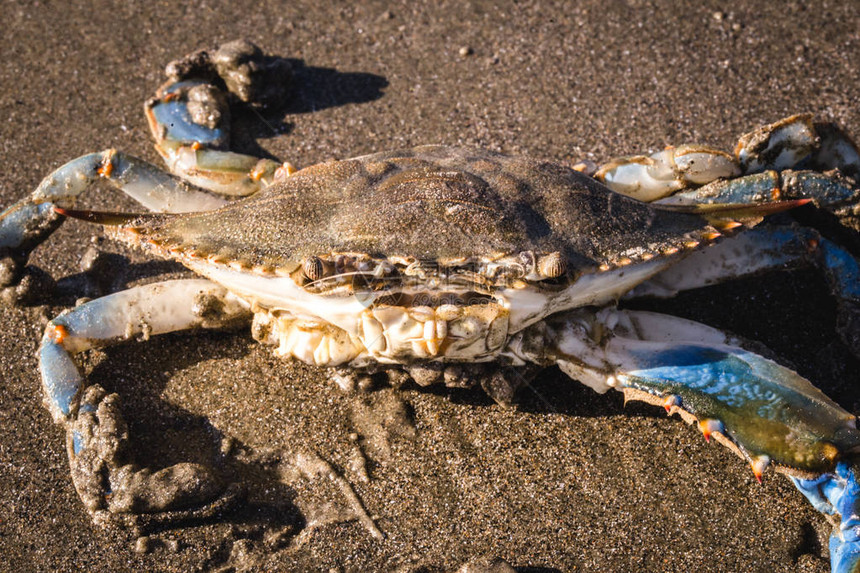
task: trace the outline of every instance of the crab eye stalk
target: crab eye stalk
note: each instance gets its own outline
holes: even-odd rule
[[[527,270],[530,274],[536,267],[536,257],[534,251],[522,251],[519,255],[519,261]]]
[[[567,262],[561,253],[556,251],[541,257],[538,263],[538,270],[541,275],[546,278],[557,278],[563,275],[567,272]]]
[[[324,275],[324,263],[318,256],[310,256],[303,261],[302,266],[302,270],[305,277],[311,281],[315,281],[321,279]]]

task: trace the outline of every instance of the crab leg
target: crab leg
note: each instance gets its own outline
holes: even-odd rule
[[[860,169],[860,152],[847,135],[831,124],[814,124],[809,113],[789,117],[746,134],[739,139],[734,155],[700,145],[684,145],[667,149],[648,156],[636,156],[613,159],[596,170],[594,176],[615,191],[648,202],[685,204],[736,203],[758,202],[785,199],[812,198],[817,205],[834,211],[841,218],[858,216],[854,212],[860,198],[860,190],[838,176],[825,175],[822,171],[837,169],[841,175],[856,177]],[[790,171],[799,168],[813,171]]]
[[[82,156],[62,166],[45,178],[30,196],[12,205],[0,213],[0,258],[9,260],[12,267],[2,279],[0,286],[12,284],[27,260],[30,252],[50,236],[65,219],[54,210],[54,206],[72,207],[82,194],[101,180],[123,192],[150,210],[162,212],[180,212],[213,209],[222,205],[227,201],[189,185],[147,162],[111,149]]]
[[[71,161],[53,172],[43,180],[28,199],[35,204],[52,203],[59,206],[67,207],[73,205],[80,196],[98,181],[103,181],[126,194],[149,210],[159,212],[184,212],[217,208],[225,204],[226,200],[194,187],[147,162],[109,148],[105,151],[88,154]]]
[[[292,173],[292,165],[221,149],[229,145],[230,97],[260,107],[284,99],[291,73],[289,61],[266,56],[254,45],[244,41],[227,43],[210,55],[203,50],[167,65],[171,79],[144,108],[156,142],[156,148],[165,160],[169,170],[195,185],[189,184],[142,160],[111,150],[85,155],[64,165],[45,178],[30,196],[0,212],[0,287],[15,284],[31,252],[62,223],[63,217],[54,211],[53,206],[72,208],[79,197],[100,179],[125,193],[153,212],[179,212],[210,210],[224,205],[226,201],[203,190],[234,196],[251,194]]]
[[[762,203],[779,200],[810,200],[818,207],[830,211],[846,224],[850,221],[855,221],[854,227],[858,224],[858,205],[860,205],[860,187],[855,186],[849,179],[843,179],[815,171],[803,171],[787,170],[780,172],[771,170],[729,180],[718,180],[697,189],[677,193],[654,202],[663,205],[701,205],[704,211],[709,205]]]
[[[205,515],[223,505],[236,492],[225,489],[211,468],[199,464],[181,463],[157,471],[133,465],[127,451],[127,430],[118,405],[119,396],[108,393],[98,385],[86,386],[84,377],[73,356],[88,349],[134,338],[194,328],[223,328],[247,321],[250,315],[246,306],[223,288],[205,279],[189,279],[163,282],[134,288],[88,302],[60,315],[48,324],[40,348],[40,366],[46,403],[54,419],[66,428],[68,453],[76,490],[96,522],[103,522],[116,515],[134,519],[134,514],[156,514],[167,520]]]
[[[860,451],[860,432],[856,427],[856,418],[824,395],[808,381],[791,370],[743,348],[743,342],[710,327],[692,321],[649,312],[625,311],[610,308],[591,314],[586,311],[571,311],[520,332],[509,344],[508,353],[519,360],[541,364],[555,362],[564,372],[602,393],[612,387],[624,393],[626,399],[640,400],[663,406],[670,414],[677,412],[689,423],[696,423],[707,439],[714,438],[748,461],[759,481],[769,464],[797,479],[793,482],[822,512],[842,514],[842,523],[830,541],[834,572],[843,573],[854,572],[860,558],[860,487],[855,472],[846,463]]]

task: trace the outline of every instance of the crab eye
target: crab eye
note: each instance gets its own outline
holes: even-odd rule
[[[552,252],[540,258],[538,264],[538,271],[543,277],[550,278],[556,278],[565,274],[567,269],[567,264],[566,259],[562,256],[560,252]]]
[[[527,270],[527,272],[531,272],[535,267],[536,259],[534,251],[523,251],[519,254],[519,258],[522,265],[524,265]]]
[[[324,276],[324,262],[318,257],[312,256],[305,259],[302,264],[302,269],[305,277],[312,281],[318,280]]]

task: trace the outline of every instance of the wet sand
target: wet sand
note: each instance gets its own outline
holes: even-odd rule
[[[511,410],[499,407],[479,391],[377,387],[370,393],[343,393],[320,370],[278,360],[244,333],[170,336],[90,354],[90,379],[121,394],[140,458],[160,464],[220,458],[221,468],[249,484],[248,506],[205,523],[154,531],[99,529],[91,524],[71,485],[63,435],[43,407],[35,351],[45,322],[81,295],[73,279],[55,305],[0,309],[0,571],[238,570],[449,571],[482,554],[504,558],[519,571],[828,571],[826,548],[830,527],[782,477],[769,472],[760,487],[745,463],[655,407],[622,404],[621,395],[600,396],[553,370],[542,373]],[[157,163],[141,108],[161,80],[163,64],[192,50],[243,36],[299,64],[296,96],[284,113],[254,117],[239,143],[291,161],[299,165],[423,143],[469,144],[567,162],[658,149],[668,144],[696,141],[730,149],[741,132],[804,110],[860,135],[860,19],[852,3],[772,3],[582,2],[572,6],[543,3],[364,3],[359,7],[331,7],[315,2],[168,3],[93,3],[87,7],[3,1],[0,5],[0,205],[26,195],[51,169],[85,152],[115,147]],[[648,306],[718,326],[766,343],[848,409],[858,412],[858,365],[834,336],[835,309],[823,281],[812,272],[795,271],[686,294],[677,300]],[[80,257],[98,231],[83,224],[67,224],[30,261],[55,277],[80,274]],[[311,450],[350,481],[386,539],[379,541],[351,515],[341,493],[327,480],[297,474],[294,454]],[[179,268],[148,263],[146,255],[105,242],[121,282],[132,284]],[[115,194],[93,194],[87,201],[92,208],[132,210],[135,204]],[[357,452],[363,453],[370,480],[363,482]]]

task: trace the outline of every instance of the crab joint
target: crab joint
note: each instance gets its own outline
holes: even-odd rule
[[[115,154],[115,150],[108,150],[105,154],[100,165],[97,169],[97,173],[101,176],[105,178],[110,178],[112,174],[114,166],[113,165],[113,158]]]
[[[54,324],[52,321],[47,328],[47,334],[52,342],[58,345],[62,345],[65,340],[69,334],[68,329],[64,325],[60,324]]]
[[[774,186],[770,193],[772,201],[776,201],[780,200],[782,193],[781,189],[777,186]]]
[[[281,180],[285,179],[297,171],[297,168],[288,162],[285,162],[275,170],[274,175],[275,180]]]

